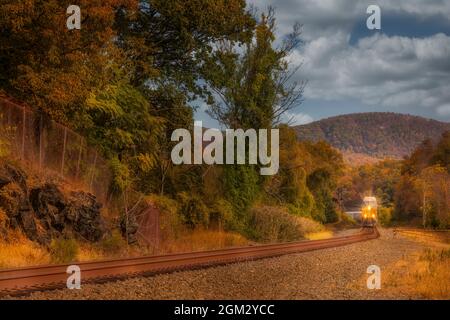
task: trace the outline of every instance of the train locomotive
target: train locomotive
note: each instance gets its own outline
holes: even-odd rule
[[[362,226],[365,227],[373,227],[376,225],[378,216],[377,215],[377,201],[375,197],[365,197],[363,201],[363,204],[361,214],[361,218]]]

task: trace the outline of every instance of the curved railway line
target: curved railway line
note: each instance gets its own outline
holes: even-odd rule
[[[189,270],[244,261],[273,257],[289,254],[336,247],[378,238],[380,234],[376,228],[365,228],[356,234],[332,238],[323,240],[305,241],[277,244],[273,244],[231,248],[218,250],[207,251],[121,259],[103,261],[74,263],[81,268],[81,279],[82,285],[88,283],[99,283],[123,279],[138,276],[147,276],[184,270]],[[32,292],[65,288],[68,275],[66,271],[71,264],[41,266],[4,270],[0,271],[0,297],[25,295]]]

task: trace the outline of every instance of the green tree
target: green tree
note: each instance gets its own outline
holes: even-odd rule
[[[291,213],[303,216],[311,216],[315,205],[314,197],[308,188],[306,182],[308,173],[307,170],[311,165],[312,159],[304,144],[298,142],[295,130],[283,124],[280,128],[280,167],[279,174],[268,180],[265,185],[265,191],[279,200],[277,204],[282,205],[287,204]]]
[[[204,66],[205,78],[210,89],[214,93],[215,99],[209,101],[209,114],[221,123],[230,128],[270,128],[277,123],[285,112],[299,105],[302,97],[303,85],[291,81],[298,68],[291,69],[286,59],[300,43],[300,27],[296,25],[292,34],[287,37],[281,48],[274,48],[274,40],[275,19],[273,9],[269,9],[269,14],[263,14],[255,29],[253,37],[246,42],[243,47],[238,48],[229,42],[223,42]]]
[[[119,80],[115,83],[108,85],[102,90],[94,90],[86,100],[86,112],[77,123],[77,129],[84,133],[90,143],[96,145],[109,162],[112,173],[112,183],[109,190],[116,195],[123,195],[123,201],[126,209],[129,202],[133,200],[128,198],[130,190],[139,190],[138,178],[151,172],[159,165],[158,145],[165,129],[165,119],[153,115],[153,107],[140,91],[128,84],[126,80]]]
[[[234,42],[243,41],[249,37],[255,23],[253,18],[246,9],[245,0],[144,0],[140,2],[139,10],[132,16],[119,12],[117,20],[117,24],[120,34],[118,43],[127,53],[128,59],[134,64],[133,84],[140,86],[156,79],[171,83],[185,92],[191,94],[205,93],[197,81],[202,78],[200,67],[202,63],[210,54],[214,45],[219,41],[228,40]]]

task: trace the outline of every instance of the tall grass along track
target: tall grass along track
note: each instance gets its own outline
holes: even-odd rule
[[[190,270],[207,267],[228,264],[243,261],[253,260],[309,251],[337,247],[378,238],[380,234],[376,228],[365,228],[356,234],[321,240],[292,242],[288,243],[260,245],[198,252],[181,253],[157,256],[151,256],[110,260],[105,261],[73,263],[80,267],[82,284],[89,283],[99,283],[123,279],[138,276],[147,276],[184,270]],[[0,297],[9,295],[13,296],[29,294],[30,292],[65,288],[68,276],[67,269],[71,264],[54,265],[9,269],[0,271]]]

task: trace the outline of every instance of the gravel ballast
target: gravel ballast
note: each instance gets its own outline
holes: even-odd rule
[[[414,297],[403,296],[388,290],[383,290],[383,281],[381,290],[368,290],[366,284],[368,275],[366,271],[369,266],[376,265],[381,268],[383,277],[383,270],[397,261],[422,250],[424,245],[398,235],[394,235],[391,230],[380,230],[381,235],[379,239],[363,242],[341,247],[240,263],[192,271],[186,271],[149,277],[142,277],[96,285],[92,284],[82,285],[81,290],[60,290],[34,293],[24,299],[220,299],[402,299]]]

